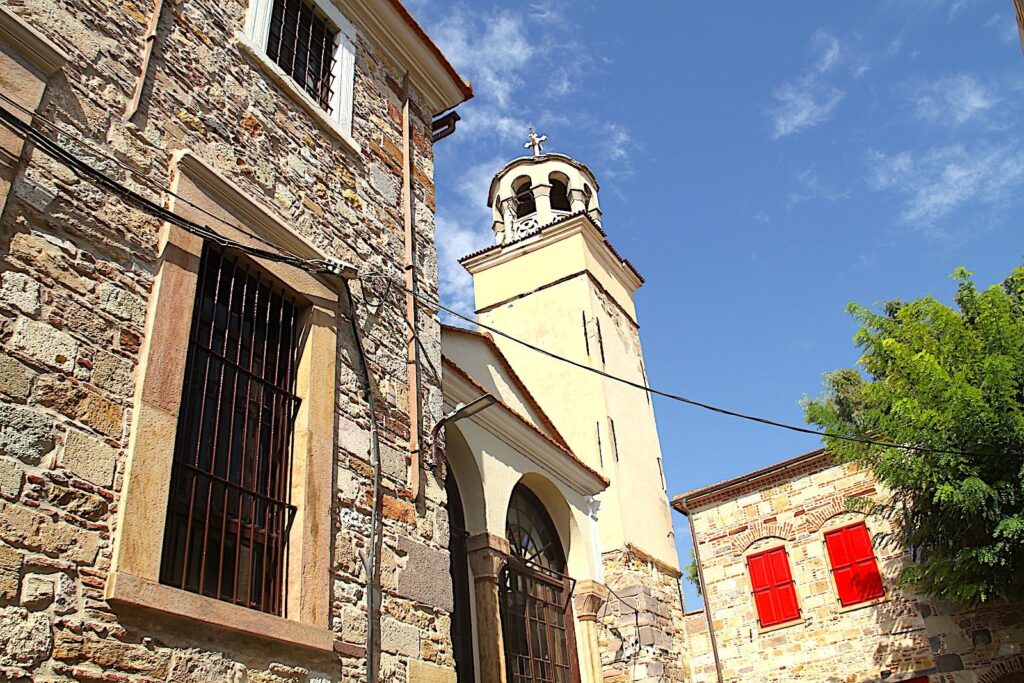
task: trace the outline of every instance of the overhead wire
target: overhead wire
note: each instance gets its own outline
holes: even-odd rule
[[[899,443],[866,437],[834,433],[791,424],[738,411],[696,400],[607,372],[554,352],[513,335],[445,305],[437,298],[425,295],[419,288],[410,289],[398,277],[380,272],[364,272],[359,275],[360,279],[382,278],[393,281],[395,287],[411,294],[427,305],[550,358],[650,394],[715,413],[793,432],[866,445],[923,453],[968,457],[1005,457],[1018,454],[976,452]],[[226,247],[237,249],[256,257],[293,266],[312,273],[337,273],[328,259],[303,259],[271,243],[267,243],[281,251],[268,251],[224,237],[211,229],[184,218],[170,210],[164,208],[79,159],[75,155],[16,117],[0,106],[0,122],[21,137],[32,142],[49,155],[79,174],[90,178],[100,187],[118,196],[127,203],[150,215],[178,226],[192,233]],[[238,227],[228,223],[234,230]]]
[[[290,253],[278,245],[207,210],[198,204],[177,193],[111,154],[99,149],[90,141],[73,134],[55,122],[19,103],[5,93],[0,92],[0,99],[24,113],[32,117],[32,121],[45,127],[83,147],[89,153],[111,162],[141,181],[150,190],[173,197],[177,200],[191,207],[202,214],[246,235],[266,245],[280,250],[285,253]]]

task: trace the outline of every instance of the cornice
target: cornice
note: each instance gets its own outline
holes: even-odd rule
[[[20,54],[26,58],[47,76],[51,76],[62,68],[68,61],[68,55],[60,48],[4,6],[0,5],[0,38],[7,42],[16,48]]]
[[[582,235],[606,270],[619,280],[621,284],[631,292],[643,285],[643,279],[627,260],[623,259],[608,242],[606,235],[587,214],[578,213],[570,215],[561,220],[540,228],[537,232],[510,243],[495,245],[463,257],[459,262],[472,275],[517,258],[523,254],[538,250],[578,234]]]
[[[547,473],[580,494],[588,496],[596,495],[605,489],[609,483],[604,477],[589,467],[536,428],[514,410],[499,400],[495,409],[483,411],[474,415],[473,422],[490,433],[539,466]],[[463,370],[446,358],[443,364],[448,371],[443,376],[443,394],[448,409],[461,402],[466,403],[479,397],[484,388],[478,384]]]
[[[459,74],[399,0],[333,0],[360,31],[366,33],[379,48],[393,61],[407,68],[412,81],[425,98],[432,115],[436,115],[451,108],[473,97],[472,87]]]

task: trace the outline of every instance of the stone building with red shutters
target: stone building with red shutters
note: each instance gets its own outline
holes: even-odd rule
[[[1024,608],[1018,605],[997,605],[979,610],[961,610],[949,603],[931,600],[897,585],[898,572],[910,559],[908,551],[883,542],[891,527],[887,520],[852,511],[848,503],[851,497],[881,501],[886,495],[869,471],[835,461],[826,450],[816,450],[744,475],[674,497],[673,508],[689,517],[705,608],[685,615],[689,659],[693,683],[750,681],[836,683],[1010,683],[1024,681]]]

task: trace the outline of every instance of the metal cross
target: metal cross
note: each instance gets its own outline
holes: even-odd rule
[[[543,150],[543,143],[547,141],[548,137],[545,135],[538,136],[532,127],[529,130],[529,141],[523,145],[525,149],[532,149],[533,156],[539,156]]]

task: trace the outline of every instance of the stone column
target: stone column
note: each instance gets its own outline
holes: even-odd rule
[[[544,226],[550,223],[553,219],[550,199],[551,185],[547,184],[543,185],[535,185],[532,190],[536,206],[537,221],[539,226]]]
[[[582,189],[569,189],[570,209],[573,213],[583,212],[587,210],[587,204],[585,195]]]
[[[506,679],[502,628],[499,607],[498,575],[508,559],[509,545],[506,539],[487,533],[481,533],[467,539],[467,549],[471,570],[473,574],[476,611],[476,623],[479,669],[479,680],[497,683],[503,683]]]
[[[581,671],[581,680],[586,683],[601,683],[603,678],[598,638],[597,618],[607,599],[608,589],[600,583],[589,579],[577,582],[573,595],[573,607],[580,629],[578,642],[582,650],[583,671]]]
[[[507,240],[513,239],[514,233],[514,224],[516,219],[517,201],[515,197],[511,197],[501,201],[501,223],[500,227],[495,226],[495,236],[496,244],[502,244]]]

